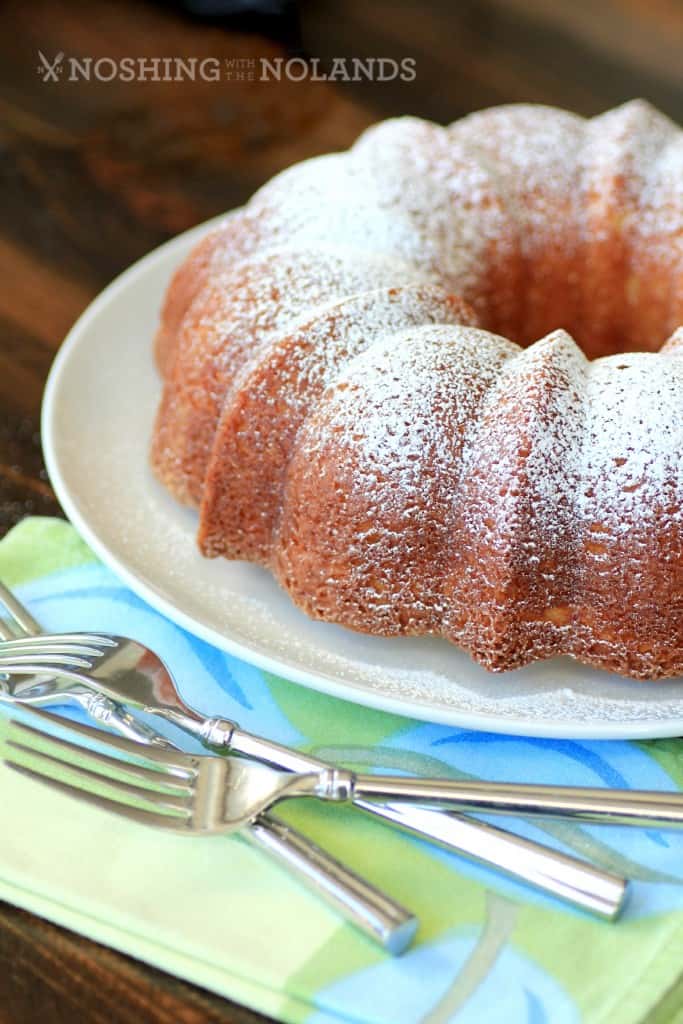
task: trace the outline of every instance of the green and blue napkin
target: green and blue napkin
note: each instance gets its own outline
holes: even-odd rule
[[[553,1024],[683,1021],[683,833],[505,820],[508,827],[634,879],[624,917],[615,925],[596,920],[538,892],[344,808],[301,801],[279,807],[280,814],[416,912],[422,922],[413,948],[399,959],[384,955],[240,836],[190,839],[137,826],[53,792],[0,766],[0,898],[282,1021],[315,1024],[350,1021],[360,1024]],[[189,702],[205,712],[234,718],[245,728],[357,769],[405,770],[425,775],[673,790],[683,785],[683,742],[575,742],[478,733],[389,715],[323,696],[261,671],[194,638],[142,602],[94,557],[69,525],[56,519],[26,519],[0,543],[0,575],[48,630],[103,629],[140,639],[167,661]],[[0,741],[7,721],[0,717]]]

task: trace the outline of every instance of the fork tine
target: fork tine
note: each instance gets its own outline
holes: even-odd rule
[[[176,796],[125,782],[61,759],[50,754],[17,744],[7,744],[3,763],[28,767],[18,760],[14,751],[28,753],[32,760],[31,769],[47,778],[53,779],[55,769],[66,769],[74,781],[70,783],[72,789],[91,792],[94,786],[103,787],[117,795],[109,797],[124,804],[131,800],[153,805],[158,813],[167,812],[174,815],[179,813],[188,818],[191,813],[191,806],[186,796]]]
[[[4,641],[0,646],[0,654],[4,657],[29,654],[41,657],[58,654],[69,654],[77,656],[103,657],[111,652],[110,648],[104,649],[91,645],[71,641],[67,642],[49,640],[49,642],[40,644],[31,642],[16,641]]]
[[[40,652],[23,653],[5,653],[0,650],[0,667],[4,671],[14,671],[18,672],[54,670],[55,674],[59,674],[59,670],[81,669],[90,670],[93,666],[93,661],[80,657],[62,654],[44,654]],[[34,670],[32,666],[39,666]]]
[[[0,650],[9,652],[40,651],[63,651],[86,652],[101,656],[109,652],[117,647],[116,642],[110,638],[105,642],[100,638],[86,634],[56,635],[49,634],[38,637],[13,637],[3,641]]]
[[[26,777],[39,782],[55,791],[78,799],[79,801],[126,818],[141,824],[177,831],[187,831],[187,819],[183,817],[157,813],[153,811],[134,807],[85,790],[65,782],[47,777],[38,771],[10,761],[4,761],[8,768]]]
[[[56,634],[62,639],[69,641],[83,642],[96,645],[99,647],[117,647],[117,637],[93,633],[69,633],[67,634]]]
[[[85,644],[100,647],[117,647],[117,638],[109,635],[85,632],[75,632],[72,633],[14,634],[12,638],[8,643],[17,644],[25,644],[32,647],[55,642],[66,643]]]
[[[47,725],[57,725],[70,733],[74,733],[107,748],[120,751],[135,762],[140,761],[160,765],[169,772],[173,771],[183,777],[189,772],[195,774],[198,769],[199,762],[197,758],[174,749],[163,750],[157,747],[147,746],[81,723],[61,718],[36,706],[31,706],[32,730],[52,739],[52,733],[47,729],[39,728],[37,723],[41,722]]]
[[[50,757],[70,766],[81,767],[75,759],[80,758],[88,760],[102,770],[102,774],[106,775],[108,771],[115,771],[128,776],[136,783],[148,783],[154,787],[164,785],[186,794],[192,794],[195,774],[189,770],[183,773],[166,771],[160,766],[149,768],[122,760],[31,728],[21,723],[12,722],[9,729],[7,745],[17,749]],[[56,750],[55,754],[46,754],[36,746],[36,740],[46,742]]]

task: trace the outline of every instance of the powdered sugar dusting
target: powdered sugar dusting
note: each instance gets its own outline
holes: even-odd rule
[[[156,471],[175,493],[202,502],[202,540],[205,552],[272,562],[284,586],[311,615],[385,635],[436,633],[459,643],[490,668],[504,669],[561,653],[649,679],[683,670],[683,361],[679,336],[654,355],[683,316],[683,141],[676,126],[640,101],[590,121],[546,107],[516,106],[477,113],[446,129],[410,117],[369,128],[348,153],[318,158],[284,172],[259,191],[197,271],[200,284],[180,326],[175,364],[162,407],[155,451]],[[407,314],[404,321],[367,297],[371,291],[405,286],[442,288],[471,302],[485,331]],[[349,299],[356,305],[332,328],[336,307]],[[521,350],[502,333],[530,346]]]
[[[405,284],[400,287],[365,292],[328,307],[291,332],[276,336],[247,364],[226,398],[213,446],[213,457],[207,476],[200,537],[202,549],[216,555],[228,549],[232,555],[270,563],[273,549],[272,531],[277,520],[288,459],[296,445],[297,431],[328,383],[333,381],[345,364],[377,341],[409,327],[432,323],[453,324],[473,322],[473,311],[441,290],[430,286]]]
[[[213,273],[194,300],[181,325],[173,371],[167,379],[158,419],[152,456],[154,468],[161,480],[188,504],[199,505],[219,416],[231,388],[235,387],[241,370],[265,350],[271,340],[342,297],[385,285],[430,281],[428,273],[372,250],[352,250],[320,243],[315,246],[287,247],[252,256]]]
[[[611,357],[590,364],[584,399],[586,418],[576,451],[581,460],[579,476],[586,486],[577,493],[576,511],[589,520],[597,516],[612,529],[624,533],[644,528],[663,502],[666,506],[668,517],[683,524],[683,357],[683,351],[675,358],[642,353]],[[585,494],[590,485],[590,498]]]

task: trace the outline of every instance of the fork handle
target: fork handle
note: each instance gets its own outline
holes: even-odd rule
[[[364,811],[380,816],[407,832],[420,835],[450,850],[455,850],[471,860],[495,868],[512,877],[526,882],[579,908],[609,920],[617,919],[628,891],[625,879],[579,859],[479,820],[453,813],[446,814],[423,807],[387,803],[377,804],[357,798],[353,805]]]
[[[354,795],[364,800],[416,802],[473,813],[487,813],[537,818],[544,817],[585,822],[643,827],[683,828],[683,794],[676,792],[619,790],[600,788],[559,786],[544,784],[524,784],[469,780],[416,779],[395,776],[357,775],[353,788]]]
[[[356,787],[353,797],[354,806],[399,828],[477,861],[502,870],[574,905],[610,920],[618,916],[626,894],[626,880],[579,859],[475,819],[410,803],[380,802],[376,794],[365,800]],[[205,732],[205,741],[224,753],[230,750],[295,773],[321,772],[331,767],[328,763],[242,730],[226,719],[200,720]],[[377,778],[364,775],[359,777],[363,782]]]
[[[375,942],[394,955],[402,953],[411,943],[418,925],[417,918],[408,910],[348,868],[310,840],[269,812],[260,816],[242,835],[253,843],[281,861],[289,872],[296,875],[324,901]]]

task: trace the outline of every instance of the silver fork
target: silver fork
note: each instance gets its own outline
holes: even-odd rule
[[[445,814],[427,808],[390,803],[380,804],[356,798],[356,806],[410,833],[436,842],[450,850],[498,869],[592,912],[611,919],[619,913],[625,894],[625,880],[540,844],[457,814]],[[204,719],[184,703],[171,675],[158,657],[134,641],[127,641],[126,670],[108,674],[106,686],[100,680],[79,676],[79,683],[62,677],[29,679],[24,687],[11,680],[11,699],[19,702],[47,706],[73,698],[73,686],[78,690],[78,700],[82,702],[81,688],[84,680],[97,689],[96,697],[109,702],[104,711],[96,704],[95,713],[113,717],[113,726],[118,727],[118,704],[103,695],[102,691],[136,708],[164,717],[190,732],[208,746],[214,745],[224,754],[230,749],[292,772],[316,772],[331,766],[310,756],[252,735],[221,719]],[[0,583],[0,597],[22,630],[38,635],[40,627],[27,610]],[[135,737],[143,742],[156,742],[158,735],[145,726],[145,736]],[[149,656],[143,670],[140,663],[142,654]]]
[[[32,726],[11,722],[3,761],[10,768],[59,792],[74,796],[96,808],[112,812],[132,821],[190,835],[233,832],[260,809],[260,800],[253,801],[254,789],[250,782],[244,785],[244,772],[262,778],[254,784],[272,796],[273,776],[281,776],[278,792],[279,798],[311,794],[320,783],[318,773],[303,776],[277,772],[263,765],[238,758],[224,758],[208,755],[189,755],[141,745],[80,724],[65,723],[68,732],[108,750],[106,754],[83,745],[75,739],[58,738]],[[576,886],[582,882],[582,865],[576,862],[566,866],[565,881]],[[36,708],[33,713],[41,721],[54,723],[54,717]],[[483,826],[491,835],[491,841],[495,846],[497,829]],[[69,778],[54,778],[54,772],[65,769]],[[104,785],[106,795],[97,790]],[[28,754],[30,765],[23,761]]]
[[[333,857],[307,837],[271,814],[263,814],[251,823],[244,834],[251,843],[271,856],[294,877],[354,926],[393,955],[398,955],[410,945],[418,925],[416,917],[399,903]],[[123,706],[86,686],[72,683],[69,694],[57,698],[56,704],[72,703],[78,705],[96,721],[141,744],[175,750],[172,742],[133,718]],[[39,624],[1,583],[0,598],[6,605],[18,629],[39,632]],[[0,639],[13,639],[16,634],[0,619]],[[42,678],[36,681],[37,686],[48,686],[49,680]],[[16,703],[10,696],[9,703]]]
[[[59,792],[75,796],[82,802],[117,814],[130,821],[187,835],[231,834],[256,818],[248,806],[253,788],[243,806],[240,779],[247,764],[253,782],[255,770],[263,774],[266,789],[273,770],[257,763],[206,755],[196,756],[139,744],[81,724],[64,723],[71,735],[82,736],[107,750],[107,754],[18,722],[10,722],[5,748],[4,763],[10,768]],[[412,942],[417,926],[416,918],[404,913],[400,922],[392,919],[390,935],[373,935],[391,952],[400,953]],[[53,772],[66,769],[74,782],[54,779]],[[32,714],[55,724],[55,717],[37,708]],[[109,797],[92,791],[98,784],[104,785]],[[301,778],[290,775],[292,791]],[[22,755],[31,757],[31,767],[22,762]],[[395,905],[386,900],[390,910]],[[361,889],[358,896],[365,898]]]
[[[87,725],[70,722],[63,726],[70,735],[66,739],[54,736],[39,727],[56,721],[48,712],[34,709],[32,725],[11,722],[4,761],[12,768],[55,789],[72,793],[77,789],[81,799],[100,808],[111,810],[142,823],[193,834],[226,834],[239,831],[280,800],[308,796],[325,797],[335,790],[335,770],[328,770],[329,780],[316,773],[303,775],[284,772],[245,758],[196,755],[148,746],[104,733]],[[69,765],[75,781],[67,783],[53,778],[54,769]],[[40,764],[29,769],[16,761],[16,752],[33,754]],[[106,798],[91,791],[92,785],[105,779],[114,796]],[[95,751],[77,741],[81,736],[109,752]],[[128,806],[130,800],[150,803],[152,809]],[[52,752],[40,748],[46,741]],[[125,779],[117,778],[116,772],[125,774]]]
[[[101,694],[148,713],[157,714],[191,733],[208,747],[220,753],[228,750],[282,767],[283,756],[289,757],[288,770],[303,773],[318,772],[322,780],[333,766],[300,754],[244,731],[227,719],[198,717],[180,697],[168,669],[155,653],[136,641],[112,634],[75,633],[34,636],[0,643],[0,673],[29,674],[29,683],[12,682],[14,697],[38,706],[52,698],[55,687],[68,687],[68,678],[79,684],[95,683]],[[504,783],[357,774],[338,770],[328,798],[337,800],[350,799],[365,809],[368,803],[377,812],[379,800],[435,805],[482,813],[561,818],[606,824],[683,828],[683,794],[676,792],[644,791],[515,783]],[[48,676],[48,682],[36,683],[32,677],[36,673]],[[164,702],[174,693],[174,707]]]

